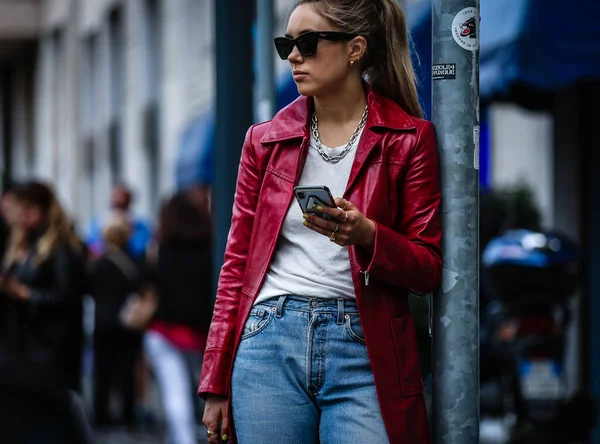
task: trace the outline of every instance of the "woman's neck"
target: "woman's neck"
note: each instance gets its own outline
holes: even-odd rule
[[[359,120],[363,113],[367,102],[366,96],[361,81],[349,84],[329,95],[319,96],[314,96],[315,112],[320,124],[325,124],[342,125],[348,122],[355,122]]]

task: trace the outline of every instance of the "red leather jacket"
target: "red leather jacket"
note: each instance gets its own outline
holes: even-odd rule
[[[394,102],[366,87],[369,110],[368,120],[357,150],[344,198],[350,200],[366,216],[376,222],[375,246],[372,255],[359,246],[348,247],[357,301],[382,413],[391,443],[429,443],[423,388],[418,359],[418,348],[414,324],[407,302],[408,289],[421,293],[431,293],[440,283],[442,264],[438,157],[433,126],[430,122],[409,116]],[[285,216],[293,198],[293,189],[300,177],[310,142],[309,122],[313,107],[313,99],[302,97],[284,109],[271,121],[251,127],[244,142],[237,182],[231,227],[220,277],[214,314],[210,329],[199,390],[201,397],[208,393],[228,395],[233,361],[244,325],[267,272]]]

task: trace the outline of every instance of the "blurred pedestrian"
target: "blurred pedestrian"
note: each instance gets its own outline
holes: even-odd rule
[[[196,184],[189,187],[185,190],[185,193],[188,197],[197,207],[201,212],[208,210],[209,214],[211,211],[211,188],[203,184]]]
[[[110,208],[107,213],[94,218],[91,223],[86,238],[86,242],[90,256],[95,259],[105,252],[107,247],[103,235],[104,227],[116,216],[124,216],[129,219],[131,226],[131,234],[125,250],[135,261],[143,261],[148,244],[152,237],[152,229],[150,223],[132,212],[132,207],[135,197],[132,190],[124,184],[117,184],[112,188],[110,199]],[[153,418],[147,406],[148,399],[149,371],[146,358],[142,352],[136,362],[136,416],[139,421],[145,423],[153,423]]]
[[[86,242],[91,253],[94,257],[98,257],[106,251],[106,244],[103,238],[103,231],[107,223],[111,221],[115,215],[122,215],[128,217],[132,228],[131,233],[126,249],[131,256],[135,258],[139,258],[144,256],[148,243],[151,239],[152,234],[152,230],[149,223],[132,213],[131,208],[134,197],[133,193],[126,185],[120,184],[112,188],[111,196],[110,211],[106,214],[93,219],[88,231]]]
[[[203,366],[199,392],[206,400],[204,423],[211,443],[231,434],[241,443],[311,443],[382,442],[422,444],[430,443],[414,321],[408,303],[409,290],[418,294],[431,293],[439,284],[442,272],[439,171],[434,126],[422,119],[411,58],[405,15],[397,0],[298,0],[288,20],[286,36],[274,40],[280,58],[288,60],[301,96],[267,123],[251,126],[243,147],[230,229]],[[297,185],[328,186],[336,201],[318,203],[304,215],[292,198]]]
[[[124,323],[121,316],[130,301],[142,290],[143,274],[142,266],[133,259],[126,249],[130,238],[132,229],[129,218],[124,215],[115,214],[105,227],[103,238],[106,245],[106,252],[94,262],[91,268],[90,294],[95,300],[94,358],[94,403],[95,423],[97,427],[107,427],[120,424],[111,417],[110,408],[112,396],[120,394],[122,409],[122,424],[129,427],[135,424],[134,412],[135,408],[135,364],[140,355],[142,346],[142,332],[128,328]]]
[[[16,223],[16,198],[14,192],[14,185],[10,185],[3,189],[0,198],[0,257],[4,257],[9,241],[12,229]]]
[[[155,318],[145,337],[145,346],[160,389],[170,442],[180,444],[196,444],[197,426],[200,422],[198,399],[195,394],[208,329],[212,313],[212,277],[211,222],[206,199],[203,206],[184,193],[179,193],[169,200],[160,211],[157,239],[157,249],[149,251],[149,267],[156,283],[160,302]]]
[[[77,394],[80,390],[82,342],[82,296],[85,290],[85,265],[80,242],[71,230],[70,222],[50,188],[38,182],[29,182],[14,188],[16,210],[15,224],[4,262],[3,272],[0,282],[0,299],[4,301],[0,340],[0,406],[3,438],[10,442],[40,443],[45,442],[76,443],[86,442],[86,428]]]
[[[8,186],[2,190],[2,194],[0,197],[0,261],[5,255],[8,247],[12,232],[15,227],[17,222],[16,217],[16,199],[13,186]],[[0,297],[0,333],[7,337],[8,331],[3,330],[10,327],[10,323],[11,311],[14,304],[11,299]]]

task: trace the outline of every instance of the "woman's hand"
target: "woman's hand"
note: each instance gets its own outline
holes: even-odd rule
[[[17,279],[10,277],[3,277],[0,281],[0,292],[7,294],[10,297],[18,301],[27,301],[29,298],[31,293],[29,287],[21,283]]]
[[[208,395],[206,401],[204,413],[202,421],[207,430],[209,444],[210,443],[226,442],[229,438],[227,419],[228,401],[227,397],[216,395]],[[221,427],[219,430],[219,423],[221,423]]]
[[[332,217],[334,220],[327,220],[313,214],[305,214],[303,224],[314,231],[328,237],[333,242],[341,246],[360,245],[371,251],[373,247],[375,237],[376,227],[375,223],[371,220],[367,218],[350,202],[341,198],[336,198],[335,202],[338,208],[322,207],[318,207],[316,210]]]

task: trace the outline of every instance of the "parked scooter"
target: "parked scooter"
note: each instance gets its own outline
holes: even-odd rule
[[[481,367],[481,415],[502,418],[510,443],[573,443],[588,436],[593,424],[593,402],[585,397],[569,397],[567,393],[564,367],[565,355],[565,330],[570,318],[567,300],[576,287],[579,273],[579,251],[575,244],[564,236],[554,233],[542,233],[525,230],[515,230],[493,239],[484,251],[482,259],[482,276],[485,292],[493,297],[482,309]]]

